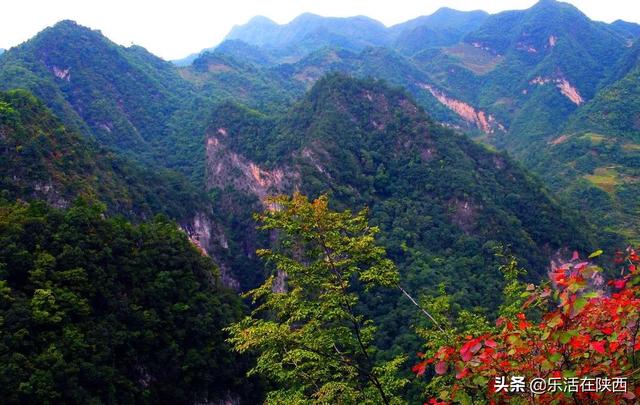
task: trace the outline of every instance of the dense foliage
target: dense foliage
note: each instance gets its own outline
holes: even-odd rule
[[[506,290],[507,302],[495,327],[490,327],[488,322],[477,319],[460,321],[461,328],[450,328],[445,332],[432,331],[424,333],[428,339],[427,354],[421,354],[425,359],[414,367],[416,374],[423,375],[430,364],[434,365],[435,375],[429,385],[430,393],[441,400],[459,403],[526,403],[555,404],[634,403],[639,392],[637,371],[640,347],[637,338],[640,327],[640,279],[636,268],[640,260],[635,250],[629,247],[626,254],[617,251],[616,262],[621,267],[620,277],[605,284],[601,268],[586,261],[580,261],[577,251],[571,261],[553,269],[550,274],[550,281],[538,287],[517,283],[515,267],[510,268],[511,282]],[[513,390],[513,377],[521,377],[522,384],[520,389]],[[598,257],[603,251],[597,251],[588,258]],[[431,403],[441,403],[436,398]]]
[[[537,174],[572,207],[585,211],[594,222],[611,233],[620,232],[627,241],[637,240],[637,176],[634,172],[637,155],[637,88],[638,25],[621,21],[611,24],[595,23],[570,4],[545,0],[526,10],[510,11],[489,16],[442,9],[430,16],[421,17],[390,28],[382,35],[387,39],[382,48],[345,47],[339,39],[343,33],[341,26],[329,20],[324,22],[337,36],[335,40],[326,32],[317,33],[330,47],[295,37],[299,32],[296,23],[276,27],[272,22],[268,29],[287,39],[292,46],[279,45],[276,39],[254,37],[259,21],[249,23],[233,32],[234,43],[220,48],[220,52],[229,52],[242,59],[237,39],[251,43],[256,47],[244,60],[253,60],[267,75],[274,71],[289,84],[283,90],[295,89],[294,84],[307,87],[327,73],[338,71],[361,77],[372,76],[406,88],[434,119],[483,135],[481,139],[510,152]],[[593,131],[610,143],[621,146],[613,150],[590,146],[575,139]],[[306,53],[292,63],[277,55],[304,47]],[[448,98],[449,108],[437,100],[426,85]],[[269,62],[262,62],[252,56],[260,52],[270,55]],[[486,118],[493,117],[488,129],[481,124],[480,112]],[[602,243],[608,245],[616,236],[604,236]],[[570,139],[561,147],[557,147],[564,135]],[[588,163],[595,155],[598,165]],[[316,26],[304,27],[312,32]],[[613,174],[601,176],[603,170]]]
[[[217,273],[210,259],[201,255],[174,223],[160,217],[149,223],[134,226],[121,219],[104,219],[102,206],[79,203],[64,211],[49,208],[42,203],[3,205],[0,209],[0,394],[6,403],[190,403],[222,399],[234,391],[252,395],[247,380],[237,380],[242,375],[244,362],[229,351],[222,328],[242,315],[242,306],[235,294],[220,286]]]
[[[259,17],[233,31],[223,45],[191,58],[192,64],[178,68],[136,46],[120,47],[94,31],[65,20],[0,56],[0,90],[0,118],[0,198],[15,201],[42,200],[67,212],[22,202],[0,207],[0,389],[6,402],[199,402],[234,399],[244,361],[228,351],[221,328],[240,317],[241,305],[211,274],[211,262],[195,253],[176,224],[161,218],[135,227],[122,219],[104,219],[118,213],[139,223],[160,212],[177,221],[192,237],[210,241],[207,250],[241,290],[263,284],[265,269],[255,251],[270,259],[267,269],[285,269],[293,296],[271,291],[272,279],[251,293],[259,308],[231,330],[236,349],[260,354],[252,373],[267,375],[275,382],[270,400],[378,401],[395,397],[406,381],[395,375],[403,357],[422,344],[412,329],[422,326],[438,376],[431,383],[432,394],[449,400],[484,399],[492,367],[515,353],[527,362],[509,364],[513,371],[533,376],[532,364],[540,364],[544,372],[579,373],[556,355],[583,356],[593,372],[611,357],[610,373],[628,372],[629,346],[623,331],[637,324],[635,274],[613,284],[616,295],[581,283],[599,270],[573,261],[553,274],[555,287],[526,288],[516,280],[518,272],[511,262],[506,286],[498,271],[502,245],[529,271],[525,280],[537,283],[545,275],[549,259],[557,260],[572,250],[589,251],[639,239],[638,38],[640,26],[620,21],[612,24],[593,22],[569,4],[544,0],[530,9],[496,14],[444,10],[389,28],[364,17],[344,19],[304,15],[283,27]],[[426,305],[445,332],[426,321],[399,290],[370,289],[365,295],[366,265],[348,255],[364,251],[393,270],[374,283],[390,286],[398,280],[413,294],[445,294]],[[317,305],[317,293],[330,285],[332,264],[291,250],[291,238],[305,241],[303,251],[314,255],[325,232],[336,246],[323,257],[348,256],[361,267],[345,267],[348,274],[330,289],[330,299]],[[257,232],[250,213],[261,210],[265,194],[296,191],[315,197],[327,193],[331,208],[359,210],[368,206],[372,228],[362,215],[329,212],[325,197],[311,204],[299,196],[277,200],[281,208],[261,216],[266,232]],[[482,136],[481,140],[505,149],[543,178],[544,186],[503,153],[490,151],[432,120]],[[78,196],[104,201],[107,210],[71,202]],[[622,307],[628,317],[606,320],[600,310]],[[383,79],[411,94],[372,79],[356,80],[332,72]],[[571,210],[577,208],[600,228],[597,234]],[[536,308],[521,309],[522,296],[536,297]],[[444,308],[459,314],[457,322],[443,315]],[[310,264],[324,279],[304,273]],[[491,321],[498,312],[504,317],[500,328]],[[323,229],[306,227],[320,217]],[[563,322],[550,326],[548,318],[558,315]],[[506,287],[506,302],[496,293]],[[458,379],[444,372],[457,368]],[[415,387],[403,393],[414,399]]]
[[[133,219],[149,218],[158,213],[163,213],[179,221],[190,219],[196,211],[205,209],[207,203],[201,193],[179,174],[168,170],[147,170],[96,145],[76,132],[64,127],[42,103],[26,91],[0,92],[0,190],[7,199],[41,199],[59,207],[67,206],[78,196],[97,198],[106,203],[109,213],[119,213]]]
[[[525,265],[531,268],[532,278],[539,278],[544,272],[549,254],[568,245],[574,248],[588,249],[590,241],[573,216],[561,208],[537,182],[512,163],[503,155],[491,152],[432,122],[403,91],[392,89],[380,82],[356,80],[339,75],[323,78],[283,119],[273,119],[233,105],[221,106],[213,116],[213,128],[224,128],[227,135],[216,138],[234,152],[270,169],[280,169],[291,175],[299,174],[300,190],[313,197],[329,191],[334,206],[340,209],[369,206],[373,223],[382,229],[381,240],[402,273],[408,275],[411,289],[433,289],[441,281],[450,282],[455,273],[459,300],[467,305],[479,305],[496,308],[498,302],[486,299],[501,289],[492,247],[503,244],[510,245]]]
[[[311,202],[298,193],[291,198],[284,196],[271,199],[267,202],[274,208],[259,217],[263,229],[277,232],[278,241],[273,249],[260,250],[259,254],[273,267],[274,273],[258,288],[247,293],[257,306],[251,315],[230,327],[231,341],[239,352],[254,351],[258,352],[257,363],[250,373],[259,373],[269,377],[277,383],[278,389],[268,393],[267,403],[300,403],[310,399],[315,403],[401,403],[397,393],[408,382],[397,375],[398,367],[406,360],[401,355],[389,362],[375,362],[375,328],[372,321],[363,314],[358,290],[363,289],[367,291],[380,287],[395,287],[400,279],[394,264],[386,258],[384,249],[376,244],[375,235],[379,230],[368,225],[365,210],[353,216],[348,210],[340,213],[329,211],[326,195]]]

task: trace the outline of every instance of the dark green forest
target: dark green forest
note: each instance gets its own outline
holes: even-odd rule
[[[230,393],[250,394],[249,381],[243,378],[246,361],[231,352],[221,328],[243,315],[243,305],[235,294],[221,285],[216,268],[210,259],[201,255],[171,221],[161,215],[143,225],[133,225],[121,217],[104,219],[104,206],[79,201],[66,210],[53,209],[42,203],[3,203],[0,207],[0,306],[2,310],[0,340],[0,390],[4,403],[192,403],[223,398]]]

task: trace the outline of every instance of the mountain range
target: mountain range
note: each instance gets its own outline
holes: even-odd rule
[[[307,13],[282,26],[260,16],[233,29],[222,44],[197,56],[190,65],[179,67],[154,56],[139,46],[118,46],[98,32],[64,20],[0,57],[0,89],[23,88],[33,93],[57,118],[42,118],[45,132],[64,124],[59,136],[71,133],[75,150],[88,150],[63,169],[42,162],[36,178],[6,181],[11,195],[70,201],[74,194],[92,194],[133,218],[146,218],[153,212],[164,212],[179,222],[218,259],[228,283],[244,290],[263,277],[253,251],[265,238],[252,231],[251,214],[267,194],[302,189],[313,195],[329,191],[340,208],[383,207],[387,199],[401,202],[395,214],[379,215],[392,221],[384,228],[391,234],[401,229],[388,248],[400,257],[413,250],[431,255],[458,238],[477,240],[477,247],[490,242],[511,244],[535,275],[542,275],[549,259],[561,249],[602,245],[637,237],[638,153],[633,105],[638,67],[637,24],[619,22],[608,24],[593,22],[569,4],[544,0],[527,10],[491,14],[444,9],[389,28],[367,17],[325,18]],[[417,162],[437,158],[438,144],[418,146],[414,159],[401,163],[388,151],[386,141],[367,144],[370,131],[387,131],[386,116],[375,118],[335,110],[333,97],[309,100],[317,95],[358,88],[389,108],[388,85],[403,87],[408,93],[401,102],[447,127],[470,133],[477,141],[505,150],[537,174],[557,197],[544,190],[505,155],[496,155],[461,138],[436,160],[449,172],[413,174],[431,179],[444,178],[463,193],[425,183],[422,187],[430,197],[423,216],[445,226],[439,238],[425,238],[435,223],[394,225],[398,213],[418,209],[416,189],[399,185]],[[600,228],[599,240],[587,240],[577,226],[590,227],[570,211],[581,213]],[[406,122],[391,131],[396,138],[409,131],[418,134],[424,124]],[[321,80],[330,73],[385,80],[387,85],[353,81],[342,76]],[[566,224],[567,234],[547,240],[551,224]],[[331,128],[348,142],[338,147],[330,134],[322,135],[315,128]],[[10,155],[5,162],[19,166],[36,162]],[[301,105],[315,106],[317,115],[302,115]],[[463,172],[487,174],[487,178],[455,177]],[[601,119],[613,105],[619,119]],[[361,129],[352,132],[342,122],[357,122]],[[64,152],[53,150],[41,157],[44,161]],[[454,131],[433,139],[457,139]],[[362,106],[369,115],[382,106]],[[480,301],[465,293],[466,302],[476,304]],[[9,97],[31,98],[20,93],[7,93]],[[501,184],[511,178],[521,179],[515,184]],[[300,138],[312,128],[313,138]],[[482,233],[488,229],[504,229],[493,234]],[[362,100],[340,101],[346,106]],[[482,169],[474,165],[494,162]]]
[[[543,0],[529,9],[490,14],[481,11],[461,12],[448,8],[389,27],[367,17],[333,18],[304,14],[282,26],[262,16],[233,28],[221,44],[173,63],[155,56],[139,46],[120,47],[98,32],[66,19],[0,55],[0,216],[23,215],[22,204],[40,200],[61,212],[75,212],[89,200],[105,207],[92,221],[115,218],[110,226],[137,230],[147,238],[144,224],[174,222],[162,229],[175,244],[165,248],[196,263],[186,241],[201,255],[212,258],[223,284],[241,293],[260,284],[270,271],[255,250],[270,245],[277,236],[257,229],[252,215],[267,208],[266,196],[299,191],[312,197],[328,193],[332,210],[368,209],[371,224],[380,228],[379,241],[398,267],[404,286],[417,295],[448,291],[457,306],[496,314],[504,281],[499,272],[503,254],[511,255],[528,270],[527,281],[538,282],[553,264],[578,251],[585,254],[601,248],[607,252],[640,239],[640,25],[622,21],[609,24],[593,21],[568,3]],[[364,304],[381,328],[376,340],[386,356],[418,350],[412,328],[424,322],[401,294],[375,295]],[[33,289],[27,276],[10,280],[18,291]],[[44,223],[59,215],[45,213],[35,206],[37,220]],[[144,394],[144,369],[132,380]],[[198,400],[208,399],[208,384],[198,386]],[[64,258],[54,239],[43,241]],[[231,311],[237,319],[243,308],[234,301]],[[29,241],[26,245],[35,256],[40,248]],[[212,281],[216,294],[229,294]],[[105,230],[105,245],[113,243]]]
[[[221,45],[199,56],[202,62],[213,55],[226,55],[237,63],[243,61],[261,69],[262,78],[299,84],[284,86],[295,96],[328,72],[337,71],[360,77],[375,77],[406,88],[437,121],[469,133],[478,140],[509,152],[575,208],[594,213],[592,219],[604,229],[624,230],[628,237],[637,238],[638,153],[637,96],[634,91],[637,83],[639,25],[620,21],[609,24],[593,21],[570,4],[544,0],[526,10],[504,12],[492,15],[480,12],[461,12],[447,9],[385,29],[376,42],[359,40],[380,31],[380,25],[366,19],[352,26],[367,31],[356,35],[342,28],[349,19],[326,19],[304,15],[288,24],[278,25],[259,17],[233,29]],[[258,41],[251,33],[263,29],[271,33]],[[343,38],[359,38],[345,45]],[[456,33],[442,40],[443,33]]]

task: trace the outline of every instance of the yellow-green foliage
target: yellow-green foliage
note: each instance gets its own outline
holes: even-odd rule
[[[462,64],[465,67],[477,74],[483,75],[493,70],[504,58],[501,56],[497,56],[485,50],[478,48],[466,43],[461,43],[452,47],[443,49],[445,53],[458,59]]]
[[[393,262],[386,257],[385,249],[377,245],[374,237],[379,229],[368,225],[366,210],[354,215],[349,212],[333,212],[328,209],[328,198],[324,196],[311,202],[298,193],[291,197],[282,196],[268,200],[270,209],[258,217],[265,230],[277,231],[279,241],[274,249],[265,249],[257,253],[274,266],[274,274],[261,286],[247,294],[257,306],[252,314],[229,328],[231,342],[239,352],[257,352],[257,365],[249,372],[264,375],[277,383],[278,388],[267,395],[267,403],[348,403],[377,404],[404,403],[397,394],[408,381],[399,377],[398,370],[405,358],[399,356],[388,362],[376,361],[374,341],[376,326],[362,314],[360,291],[397,286],[400,277]]]
[[[609,193],[613,193],[616,186],[622,183],[622,182],[615,168],[609,167],[602,167],[594,170],[594,173],[591,175],[585,175],[584,178],[591,182],[591,183]]]

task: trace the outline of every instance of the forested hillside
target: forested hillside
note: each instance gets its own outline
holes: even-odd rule
[[[387,29],[384,35],[387,42],[369,47],[343,47],[338,41],[327,45],[308,46],[306,54],[289,60],[281,60],[278,53],[290,49],[270,40],[261,42],[244,32],[251,32],[252,21],[229,34],[235,41],[222,43],[214,52],[232,54],[262,68],[263,72],[306,88],[329,72],[338,71],[361,77],[381,78],[407,89],[436,120],[470,132],[482,141],[508,151],[535,173],[572,207],[591,213],[591,219],[613,233],[623,230],[624,237],[637,240],[638,205],[634,202],[638,194],[635,170],[638,152],[634,140],[638,132],[634,125],[634,90],[637,79],[634,74],[637,63],[639,25],[620,21],[609,24],[592,21],[572,5],[552,0],[543,0],[527,10],[509,11],[489,16],[478,12],[456,12],[446,9]],[[296,29],[293,24],[271,27],[287,38]],[[340,25],[326,21],[332,32],[342,33]],[[253,48],[236,51],[240,46],[238,40],[245,41]],[[290,85],[284,88],[296,95],[299,91]],[[314,35],[323,35],[325,31],[317,29]],[[256,58],[259,53],[268,57]]]
[[[120,157],[66,127],[35,97],[23,90],[13,90],[8,92],[0,92],[0,125],[2,154],[0,158],[0,167],[3,174],[0,183],[5,198],[42,199],[56,207],[68,207],[76,197],[98,198],[106,203],[110,213],[122,214],[130,218],[150,218],[159,213],[163,213],[177,220],[185,221],[207,205],[204,199],[188,181],[179,175],[168,170],[152,171],[142,169],[128,159]]]
[[[246,363],[228,348],[222,328],[242,316],[243,306],[233,292],[221,286],[218,274],[211,260],[203,256],[173,224],[162,217],[136,227],[121,219],[104,219],[101,205],[77,204],[64,211],[47,207],[44,203],[8,203],[3,200],[0,204],[0,351],[0,392],[5,403],[172,402],[189,403],[220,400],[241,395],[251,399],[252,391],[246,380],[237,385]]]
[[[207,116],[190,83],[182,79],[173,65],[136,46],[127,48],[114,44],[100,33],[78,25],[72,21],[62,21],[5,54],[0,61],[0,89],[26,88],[39,98],[71,129],[95,138],[100,145],[140,162],[177,168],[190,175],[196,171],[197,164],[189,153],[191,145],[184,142]],[[169,152],[178,149],[188,151],[178,155]]]
[[[565,256],[574,249],[586,251],[594,246],[588,225],[577,215],[565,209],[534,179],[503,154],[495,153],[433,122],[408,94],[379,82],[355,80],[338,74],[321,79],[280,121],[236,105],[224,105],[214,114],[207,144],[207,184],[221,200],[229,201],[228,193],[246,195],[243,201],[257,201],[245,210],[254,212],[262,207],[256,202],[270,194],[299,190],[310,197],[328,193],[334,208],[369,209],[372,224],[381,228],[379,239],[399,269],[405,283],[415,293],[434,293],[442,282],[458,304],[495,311],[500,302],[493,299],[502,287],[497,253],[502,246],[517,256],[522,264],[530,270],[530,280],[538,280],[545,275],[549,260]],[[383,320],[383,347],[389,348],[399,344],[410,346],[411,326],[399,320],[416,313],[409,302],[399,296],[392,299],[380,297],[372,311]],[[244,233],[243,238],[250,244],[255,237]],[[238,203],[233,210],[236,214],[243,204]]]
[[[514,355],[566,376],[607,371],[624,376],[636,362],[637,300],[636,245],[640,240],[640,24],[595,22],[569,3],[542,0],[529,9],[494,13],[445,9],[389,27],[368,17],[327,17],[306,13],[283,25],[259,16],[233,28],[221,43],[172,64],[137,46],[119,46],[97,31],[65,19],[0,55],[0,394],[7,403],[259,403],[400,403],[505,399],[477,389],[495,376],[486,364],[508,360],[510,369],[533,375]],[[580,370],[559,358],[581,355],[596,368]],[[605,322],[599,306],[626,312]],[[618,360],[606,364],[604,350]],[[413,370],[426,381],[409,378]],[[577,402],[604,398],[578,397]]]

